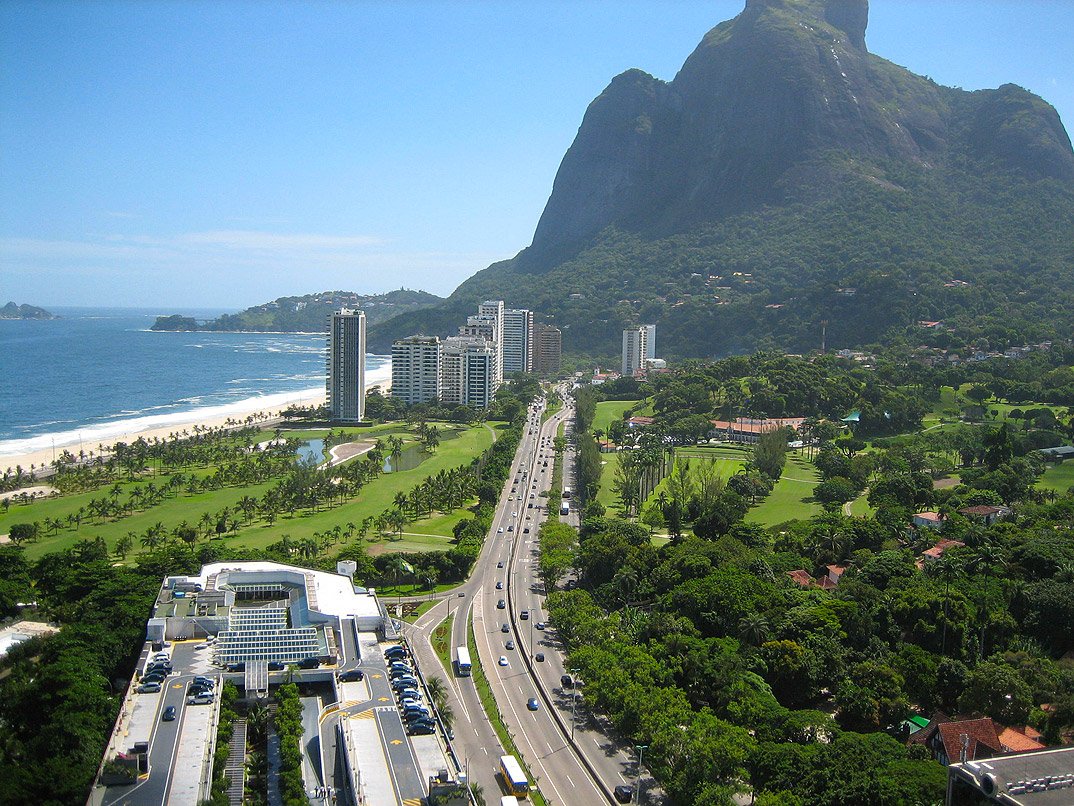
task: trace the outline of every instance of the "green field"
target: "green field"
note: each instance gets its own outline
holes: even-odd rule
[[[493,443],[493,429],[483,424],[470,427],[461,427],[453,434],[451,426],[441,425],[442,443],[435,453],[423,457],[414,469],[383,474],[368,484],[354,500],[310,514],[302,510],[293,516],[284,513],[271,525],[256,519],[227,537],[214,539],[239,547],[264,548],[286,536],[297,540],[359,523],[368,516],[376,516],[390,507],[397,492],[409,492],[429,475],[467,463]],[[244,487],[232,487],[190,495],[182,493],[153,507],[116,520],[83,520],[80,529],[65,528],[25,546],[30,559],[72,546],[79,540],[101,536],[111,548],[128,531],[138,535],[159,521],[169,531],[183,521],[195,526],[204,513],[217,513],[225,507],[234,508],[243,496],[259,497],[277,482],[270,482]],[[90,492],[48,499],[25,505],[14,504],[8,513],[0,516],[0,534],[6,534],[13,523],[62,519],[88,505],[89,500],[107,495],[109,487]],[[410,524],[400,540],[384,540],[382,551],[421,551],[444,548],[454,525],[466,512],[461,510],[446,514],[434,513],[432,517]],[[376,438],[392,434],[409,434],[405,428],[395,424],[372,429],[348,430],[356,436]],[[121,482],[121,495],[126,497],[132,488],[147,482]],[[283,432],[302,438],[324,437],[323,432]],[[208,474],[212,468],[198,470],[199,475]],[[271,439],[274,432],[266,431],[263,438]],[[141,548],[136,538],[135,553]]]
[[[819,474],[814,466],[797,455],[790,454],[782,475],[769,496],[762,502],[748,512],[744,520],[750,522],[755,522],[765,526],[772,526],[794,519],[806,519],[824,510],[819,504],[804,500],[811,497],[814,488],[819,480]]]
[[[1067,461],[1060,464],[1050,464],[1043,475],[1038,481],[1036,486],[1041,489],[1052,490],[1060,494],[1065,494],[1070,487],[1074,486],[1074,462]]]
[[[815,467],[803,458],[793,453],[788,455],[787,465],[781,478],[769,496],[747,513],[745,520],[771,526],[793,519],[805,519],[822,511],[820,505],[804,500],[810,497],[819,477]],[[719,471],[725,479],[733,475],[743,466],[749,455],[749,449],[726,445],[709,447],[689,447],[676,450],[676,460],[710,458],[717,461]],[[597,500],[610,511],[621,514],[620,502],[612,487],[615,472],[618,461],[618,453],[602,454],[603,467]],[[656,487],[649,499],[657,497],[666,484],[666,479]]]
[[[604,401],[596,404],[596,411],[592,427],[593,432],[598,430],[607,435],[609,426],[614,422],[621,420],[624,412],[635,405],[638,401]]]

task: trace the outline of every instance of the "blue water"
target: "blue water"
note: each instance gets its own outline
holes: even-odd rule
[[[192,420],[199,416],[228,416],[264,404],[264,410],[282,408],[291,400],[324,393],[324,336],[319,334],[180,333],[149,331],[157,315],[173,311],[120,309],[56,308],[57,321],[0,320],[0,456],[59,446],[83,444],[88,451],[111,435]],[[390,374],[390,357],[367,356],[367,375],[371,384]],[[184,311],[198,318],[211,318],[225,310]]]
[[[296,454],[300,462],[319,465],[325,461],[324,452],[324,439],[312,439],[302,443],[296,450]]]

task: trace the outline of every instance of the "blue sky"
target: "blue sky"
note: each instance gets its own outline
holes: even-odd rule
[[[743,0],[588,0],[432,2],[267,2],[7,0],[0,5],[0,303],[240,308],[281,296],[335,288],[375,293],[407,285],[446,295],[468,275],[528,245],[561,160],[588,105],[614,75],[633,66],[670,80],[708,28],[740,12]],[[1074,120],[1074,4],[1063,0],[872,0],[867,41],[871,51],[944,84],[976,89],[1013,81],[1054,104],[1069,128]]]

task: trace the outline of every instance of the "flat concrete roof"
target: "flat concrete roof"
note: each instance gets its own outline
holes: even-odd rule
[[[988,795],[997,802],[1017,806],[1063,806],[1074,802],[1074,746],[1014,754],[949,765],[949,776],[954,777]]]

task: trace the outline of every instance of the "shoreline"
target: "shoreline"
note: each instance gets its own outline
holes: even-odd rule
[[[229,420],[242,422],[248,416],[260,413],[269,415],[267,419],[255,424],[265,426],[279,421],[281,411],[292,405],[317,406],[325,404],[326,394],[324,389],[305,389],[250,398],[239,402],[161,415],[144,417],[95,426],[54,435],[44,434],[22,440],[8,441],[30,443],[24,447],[17,445],[0,454],[0,472],[20,466],[28,473],[32,467],[51,470],[50,463],[65,449],[76,455],[82,450],[96,455],[99,444],[107,449],[119,441],[129,443],[141,438],[148,440],[162,439],[197,425],[213,428],[227,425]],[[390,363],[373,377],[367,378],[366,391],[378,386],[383,394],[391,388]]]

